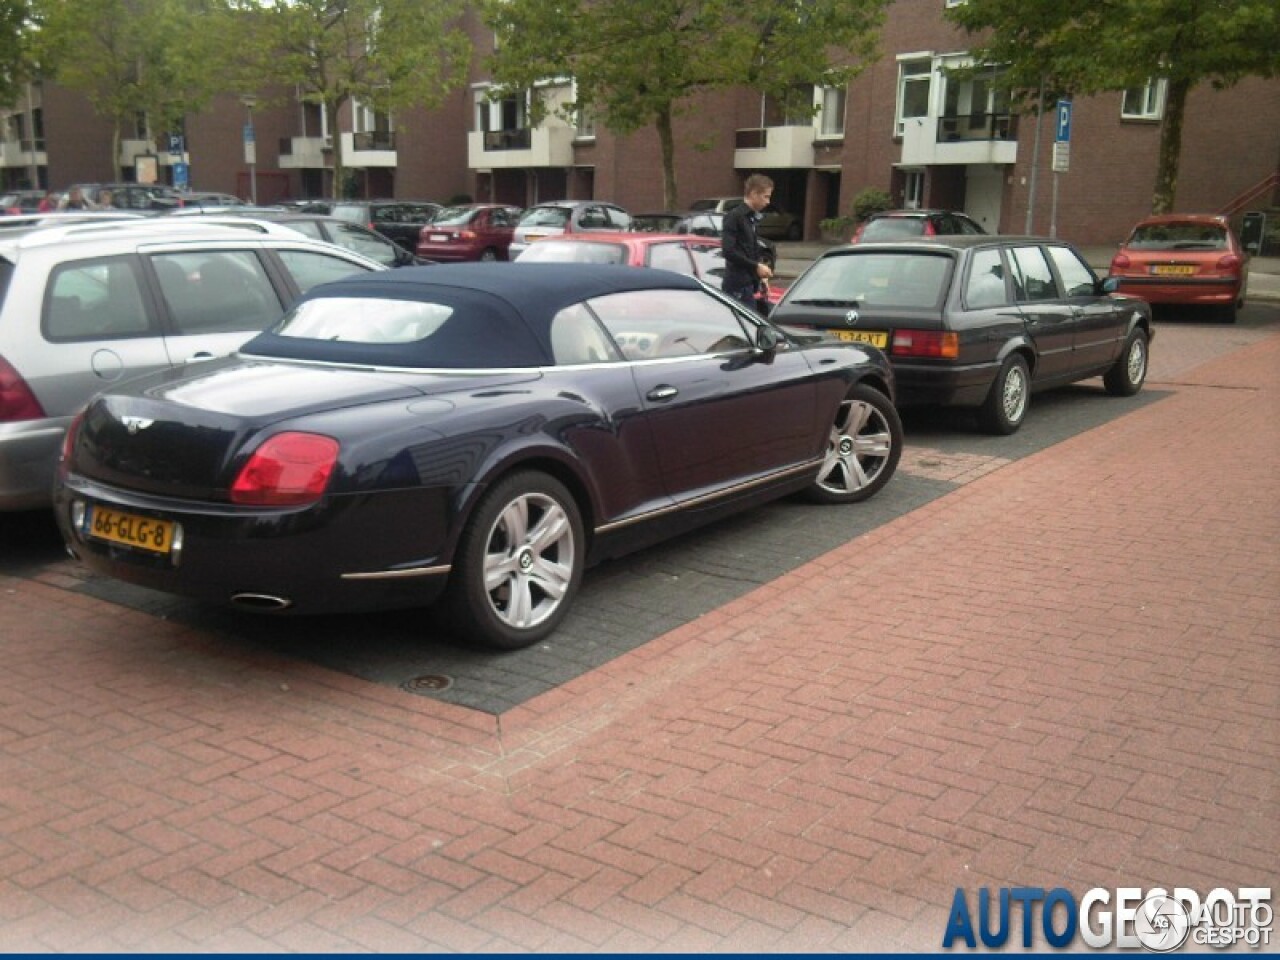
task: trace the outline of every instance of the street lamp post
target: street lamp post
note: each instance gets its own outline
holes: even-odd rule
[[[240,100],[247,110],[247,119],[243,134],[245,160],[248,166],[250,181],[250,202],[256,206],[258,202],[256,174],[256,145],[253,121],[253,109],[256,103],[256,97],[252,95],[243,95]]]

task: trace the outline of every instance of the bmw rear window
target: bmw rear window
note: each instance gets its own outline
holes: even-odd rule
[[[793,284],[787,295],[787,303],[839,307],[868,306],[931,309],[940,307],[949,285],[954,261],[950,255],[901,251],[871,252],[822,257]]]

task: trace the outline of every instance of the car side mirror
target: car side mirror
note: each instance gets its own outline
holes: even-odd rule
[[[776,351],[781,341],[780,333],[770,326],[762,324],[756,328],[754,347],[757,351],[764,354],[772,354]]]
[[[1101,281],[1099,289],[1104,294],[1110,294],[1115,292],[1119,289],[1120,281],[1118,277],[1108,277]]]

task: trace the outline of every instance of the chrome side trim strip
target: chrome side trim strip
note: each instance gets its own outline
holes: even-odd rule
[[[594,532],[598,534],[611,532],[640,522],[691,508],[782,479],[807,472],[821,465],[822,457],[817,459],[758,478],[672,505],[663,507],[621,520],[597,526]]]
[[[438,566],[413,568],[395,570],[346,573],[341,574],[341,580],[375,580],[408,578],[448,574],[451,570],[451,565],[442,565]]]

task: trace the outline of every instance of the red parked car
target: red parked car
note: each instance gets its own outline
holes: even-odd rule
[[[920,237],[972,235],[982,235],[986,233],[982,226],[966,215],[956,211],[933,209],[905,209],[883,211],[873,214],[860,224],[849,243],[882,242],[893,242]]]
[[[1248,276],[1248,255],[1233,232],[1226,217],[1208,214],[1168,214],[1142,219],[1112,259],[1108,275],[1119,280],[1119,291],[1153,303],[1216,307],[1225,322],[1235,323],[1237,310],[1244,306]]]
[[[489,204],[467,204],[444,208],[420,231],[416,248],[418,256],[438,261],[488,261],[509,259],[509,249],[515,225],[522,211],[517,207]]]

